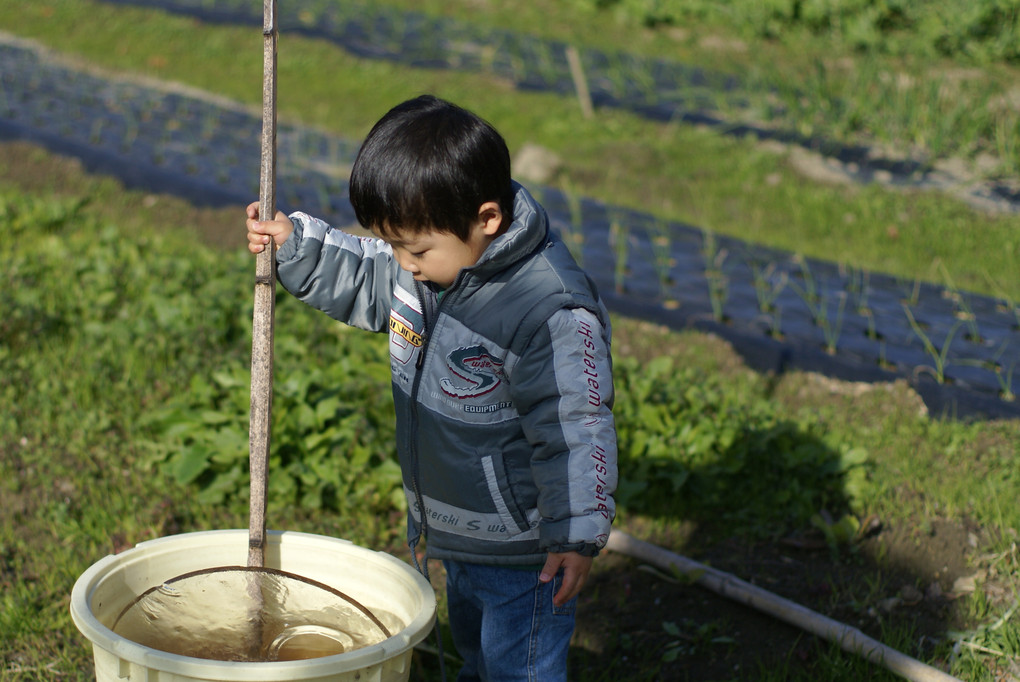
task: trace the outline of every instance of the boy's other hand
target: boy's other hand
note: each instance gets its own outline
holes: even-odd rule
[[[550,552],[540,575],[540,581],[544,583],[550,582],[562,567],[564,574],[562,584],[554,596],[553,601],[555,606],[561,606],[578,595],[585,583],[593,562],[592,557],[585,557],[575,552],[559,553]]]
[[[247,235],[249,243],[248,248],[254,255],[262,252],[272,239],[278,247],[282,245],[294,230],[293,224],[283,212],[277,211],[273,220],[259,221],[259,202],[254,202],[246,208],[247,222]]]

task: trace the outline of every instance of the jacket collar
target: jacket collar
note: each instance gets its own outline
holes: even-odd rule
[[[483,274],[504,269],[534,251],[548,239],[549,221],[544,210],[524,187],[514,181],[514,195],[513,218],[510,227],[489,245],[477,263],[468,270],[476,274]]]

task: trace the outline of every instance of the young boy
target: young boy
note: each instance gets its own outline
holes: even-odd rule
[[[300,212],[260,222],[257,202],[247,208],[249,250],[256,254],[275,241],[279,282],[295,296],[342,322],[372,331],[388,331],[400,462],[408,507],[408,534],[412,555],[420,537],[426,537],[428,557],[442,559],[446,570],[450,625],[456,647],[465,661],[458,680],[564,680],[576,598],[589,573],[593,558],[606,543],[615,511],[613,494],[617,480],[609,317],[591,282],[550,228],[544,211],[524,188],[511,181],[509,152],[501,135],[476,115],[435,97],[423,96],[393,107],[372,129],[356,158],[350,182],[350,196],[357,218],[376,238],[354,237]]]

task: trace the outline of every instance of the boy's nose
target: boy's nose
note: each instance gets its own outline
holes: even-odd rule
[[[398,252],[397,257],[398,263],[402,269],[412,273],[417,273],[418,269],[413,260],[406,252]]]

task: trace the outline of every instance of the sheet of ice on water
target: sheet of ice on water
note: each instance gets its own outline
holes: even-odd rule
[[[392,614],[377,611],[367,614],[350,597],[319,583],[279,571],[233,567],[186,574],[146,592],[124,610],[113,627],[114,632],[139,644],[163,651],[197,658],[231,661],[268,661],[295,660],[343,653],[378,643],[403,627]]]

